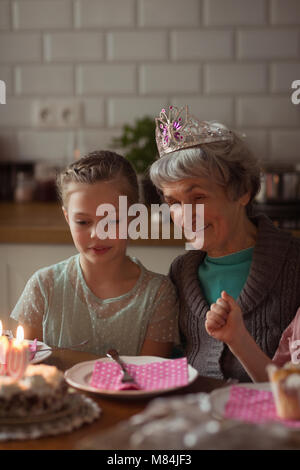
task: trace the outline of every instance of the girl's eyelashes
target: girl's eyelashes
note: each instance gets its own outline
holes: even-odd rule
[[[89,225],[91,223],[90,221],[80,220],[74,220],[75,224],[83,226],[85,225]],[[121,221],[118,219],[112,219],[105,222],[109,223],[113,224],[117,224]]]
[[[81,220],[77,220],[74,222],[78,225],[88,225],[90,222],[89,221]]]

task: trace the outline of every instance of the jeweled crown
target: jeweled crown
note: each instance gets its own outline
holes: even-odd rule
[[[215,121],[200,121],[189,113],[187,104],[185,107],[179,108],[171,105],[168,110],[162,109],[158,118],[155,118],[156,124],[156,141],[160,157],[173,152],[207,143],[230,140],[234,137],[232,133],[226,126]]]

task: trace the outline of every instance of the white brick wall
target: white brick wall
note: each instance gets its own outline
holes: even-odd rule
[[[132,124],[135,119],[146,115],[155,116],[164,106],[189,104],[192,113],[202,119],[218,120],[246,134],[249,144],[262,160],[300,162],[300,106],[291,103],[291,83],[300,78],[300,0],[33,0],[0,0],[0,80],[5,80],[7,87],[7,105],[0,105],[0,158],[42,158],[69,160],[73,158],[74,146],[83,152],[102,147],[109,148],[112,137],[119,134],[124,123]],[[75,98],[82,104],[82,115],[77,127],[66,129],[36,129],[32,119],[32,111],[35,101],[52,99]]]
[[[10,23],[10,5],[9,0],[4,0],[0,2],[0,30],[4,30],[9,29]]]
[[[116,32],[108,33],[107,37],[108,51],[108,59],[124,61],[129,60],[147,60],[156,59],[158,60],[167,59],[168,53],[168,46],[167,33],[162,31],[155,31],[151,32],[147,31],[127,31],[125,32]]]
[[[208,31],[200,30],[192,30],[179,31],[175,31],[171,33],[171,49],[172,59],[185,61],[192,59],[200,60],[211,59],[229,59],[233,57],[234,50],[233,33],[232,31],[228,31],[212,30]]]
[[[16,67],[15,73],[16,83],[16,93],[26,95],[53,95],[57,94],[60,95],[71,94],[74,92],[72,67],[69,65],[24,65],[22,66]]]
[[[239,31],[237,40],[238,52],[238,57],[241,59],[261,59],[286,58],[286,59],[299,57],[299,30],[277,29],[276,30],[268,29],[260,30],[256,29]]]
[[[190,0],[186,1],[180,0],[138,0],[138,20],[140,26],[147,26],[170,27],[178,26],[185,27],[198,26],[200,22],[200,2],[197,0]]]
[[[265,2],[261,0],[204,0],[204,20],[206,25],[257,25],[265,23]]]
[[[72,4],[71,0],[28,0],[24,1],[20,0],[13,2],[13,24],[16,29],[39,29],[50,28],[59,29],[72,27]]]
[[[136,89],[136,80],[135,67],[132,65],[117,65],[104,64],[100,65],[90,65],[80,66],[77,71],[77,92],[82,95],[100,94],[121,93],[134,93]]]
[[[75,0],[74,4],[75,18],[75,26],[79,28],[103,28],[124,27],[133,26],[135,21],[135,0]]]
[[[175,64],[158,64],[153,65],[145,65],[141,66],[140,75],[140,90],[142,94],[161,93],[174,93],[178,92],[193,93],[200,91],[200,73],[198,65],[182,64],[181,65]]]
[[[104,58],[104,36],[102,33],[94,32],[65,32],[61,33],[46,33],[44,37],[44,52],[45,60],[49,62],[74,62],[97,61]]]
[[[212,64],[206,66],[204,71],[205,73],[205,83],[204,90],[209,93],[259,93],[267,90],[267,66],[264,64]]]
[[[299,0],[272,0],[271,11],[271,22],[274,24],[292,24],[299,25],[300,9],[300,4]]]

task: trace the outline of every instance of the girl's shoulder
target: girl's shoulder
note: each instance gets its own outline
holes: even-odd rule
[[[155,272],[145,267],[141,262],[141,261],[134,257],[130,258],[139,265],[141,269],[141,273],[139,287],[142,291],[149,290],[153,292],[155,291],[159,294],[160,293],[166,293],[171,291],[175,291],[175,288],[169,276],[161,273]]]
[[[49,281],[52,282],[60,280],[62,276],[64,276],[72,269],[73,271],[76,267],[76,263],[78,255],[74,255],[69,258],[48,266],[41,268],[36,271],[32,277],[32,279],[36,279],[40,282],[44,283]]]
[[[143,275],[149,277],[147,278],[152,279],[160,281],[168,280],[168,276],[164,274],[153,271],[149,269],[137,258],[133,256],[130,256],[131,260],[138,264],[140,268]]]

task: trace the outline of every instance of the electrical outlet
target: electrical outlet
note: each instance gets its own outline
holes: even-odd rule
[[[56,107],[57,113],[57,123],[58,127],[76,127],[80,125],[81,117],[81,105],[78,101],[71,99],[67,100],[59,100]]]
[[[53,127],[57,127],[56,116],[56,109],[54,104],[52,100],[36,100],[33,105],[33,114],[32,112],[34,126],[42,128]]]
[[[33,109],[33,125],[40,128],[71,128],[79,126],[81,121],[81,103],[75,99],[49,99],[45,100],[38,100],[34,102]]]

